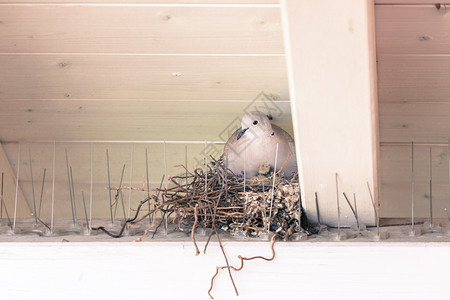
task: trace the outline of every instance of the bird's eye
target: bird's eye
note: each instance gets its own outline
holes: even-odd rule
[[[253,125],[257,125],[258,123],[258,121],[256,119],[253,123]]]

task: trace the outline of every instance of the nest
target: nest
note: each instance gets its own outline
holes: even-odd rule
[[[211,157],[212,161],[208,165],[207,173],[203,168],[198,168],[191,172],[183,165],[175,166],[184,169],[184,174],[167,178],[173,187],[156,189],[156,195],[149,196],[140,203],[134,218],[125,221],[120,234],[114,234],[101,227],[92,229],[99,229],[114,237],[120,237],[127,223],[134,224],[150,215],[153,215],[153,225],[145,232],[148,233],[153,228],[156,232],[163,222],[169,222],[176,225],[176,230],[187,232],[191,231],[193,239],[196,228],[207,228],[217,231],[227,232],[237,237],[257,237],[270,231],[287,240],[295,233],[304,231],[300,226],[301,208],[299,185],[297,177],[287,180],[280,169],[275,175],[268,165],[262,165],[259,174],[253,178],[245,180],[224,167],[222,160],[216,160]],[[149,205],[149,212],[138,219],[141,207],[148,201]],[[158,225],[156,215],[159,211],[162,215]],[[121,187],[115,189],[120,192]]]

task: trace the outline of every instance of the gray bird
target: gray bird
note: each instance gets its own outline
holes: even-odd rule
[[[245,165],[245,177],[249,179],[257,175],[261,165],[265,164],[269,164],[273,170],[275,164],[276,148],[278,143],[278,156],[276,165],[277,171],[281,168],[285,161],[287,161],[282,171],[288,179],[298,173],[296,158],[294,141],[288,133],[279,127],[270,123],[269,118],[263,113],[258,111],[254,111],[245,114],[242,119],[241,124],[241,128],[235,131],[225,144],[223,158],[225,166],[235,174],[243,176],[244,172],[244,163]]]

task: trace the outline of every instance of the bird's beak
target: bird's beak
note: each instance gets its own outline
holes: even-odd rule
[[[242,129],[237,136],[237,140],[239,140],[244,134],[248,129],[249,128],[244,128],[246,129]]]

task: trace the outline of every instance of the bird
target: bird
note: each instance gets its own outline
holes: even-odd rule
[[[271,124],[269,117],[261,111],[253,111],[245,114],[242,118],[241,123],[241,127],[233,133],[224,146],[223,158],[224,166],[235,175],[244,176],[244,172],[246,180],[258,175],[259,169],[262,165],[270,165],[272,171],[275,167],[275,159],[277,155],[276,171],[280,170],[284,163],[285,164],[282,170],[286,178],[291,178],[298,172],[295,149],[295,144],[293,138],[284,130],[276,125]],[[277,143],[278,145],[278,154],[277,151]]]

